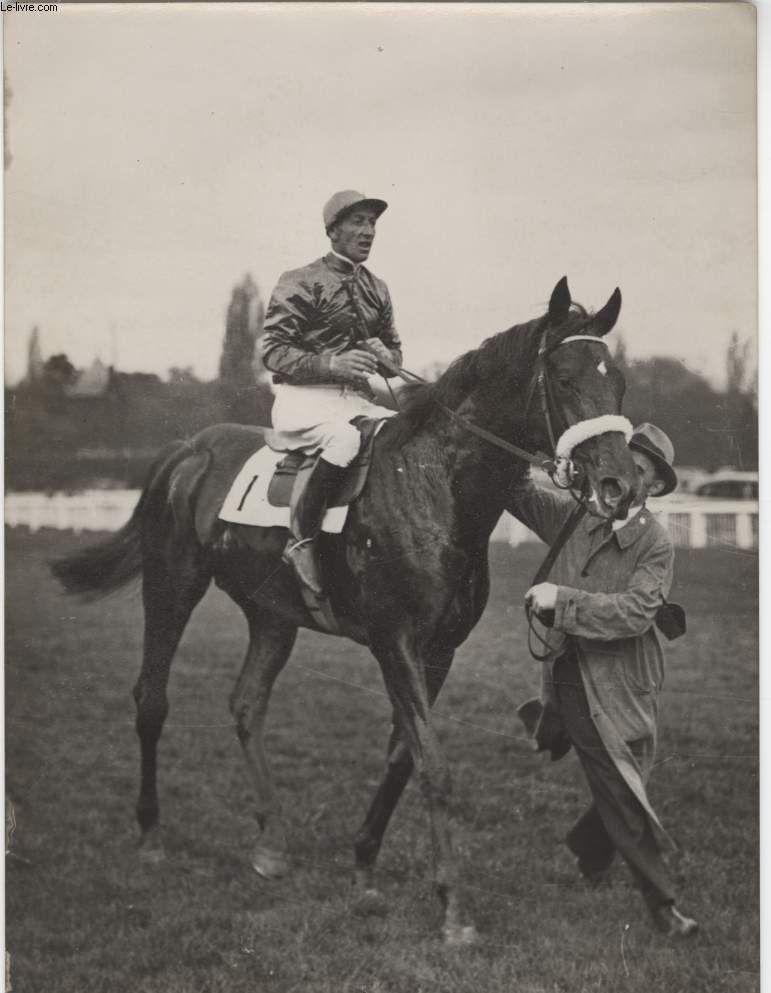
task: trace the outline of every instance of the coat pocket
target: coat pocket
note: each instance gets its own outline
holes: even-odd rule
[[[625,659],[625,674],[628,685],[638,695],[654,693],[659,693],[663,683],[663,660],[657,638],[646,635],[641,638],[633,639]]]
[[[592,654],[599,665],[598,679],[609,688],[615,687],[620,691],[628,691],[638,696],[657,692],[661,688],[663,670],[660,661],[660,650],[654,637],[651,642],[647,636],[592,643]]]

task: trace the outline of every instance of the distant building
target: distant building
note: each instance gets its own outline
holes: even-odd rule
[[[65,387],[64,392],[66,397],[74,399],[100,399],[105,397],[109,391],[111,379],[110,370],[97,356],[90,367],[79,372],[73,383]]]

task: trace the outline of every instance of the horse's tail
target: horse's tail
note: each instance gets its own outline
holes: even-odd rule
[[[168,495],[168,483],[172,472],[183,460],[194,453],[195,449],[188,441],[175,441],[162,450],[151,465],[144,488],[129,520],[118,532],[103,541],[51,563],[52,572],[68,593],[98,598],[115,592],[140,575],[142,568],[142,523],[161,512]]]

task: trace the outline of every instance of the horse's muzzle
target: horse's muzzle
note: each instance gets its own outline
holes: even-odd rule
[[[607,511],[610,518],[621,520],[626,519],[629,509],[636,494],[636,488],[631,486],[623,479],[616,476],[604,476],[599,482],[598,491],[600,507]]]

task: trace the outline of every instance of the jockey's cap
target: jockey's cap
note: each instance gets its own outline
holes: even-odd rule
[[[369,198],[363,193],[353,190],[344,190],[336,193],[328,200],[323,209],[323,219],[327,234],[337,221],[341,220],[344,215],[356,207],[364,207],[374,210],[377,218],[385,211],[388,205],[384,200]]]
[[[666,485],[659,495],[662,496],[672,492],[676,488],[678,481],[673,465],[675,456],[674,447],[666,433],[656,426],[646,422],[634,428],[633,434],[629,442],[629,447],[639,450],[649,457],[654,462],[658,476]]]

